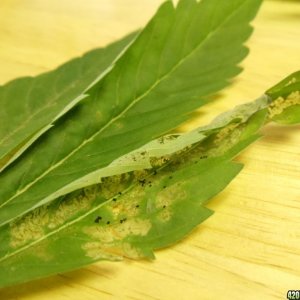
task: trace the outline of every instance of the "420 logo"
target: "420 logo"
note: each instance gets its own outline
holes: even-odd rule
[[[287,299],[292,300],[300,300],[300,290],[289,290],[287,293]]]

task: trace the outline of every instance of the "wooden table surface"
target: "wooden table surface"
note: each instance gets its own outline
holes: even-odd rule
[[[116,299],[286,299],[286,292],[290,289],[300,289],[300,125],[287,128],[271,125],[264,129],[265,136],[237,158],[245,164],[245,168],[229,187],[208,205],[216,212],[212,217],[200,226],[186,239],[174,247],[157,252],[157,258],[154,262],[126,260],[120,263],[101,262],[80,270],[0,291],[0,299],[47,299],[60,300]],[[77,56],[90,49],[104,45],[143,25],[155,11],[161,0],[7,0],[0,0],[0,84],[19,76],[37,74],[53,68],[72,57]],[[249,43],[252,52],[243,64],[245,70],[234,82],[233,86],[225,90],[216,102],[205,107],[204,114],[185,125],[186,130],[207,122],[217,114],[239,104],[256,98],[268,88],[293,71],[300,70],[300,2],[265,0],[255,24],[255,33]]]

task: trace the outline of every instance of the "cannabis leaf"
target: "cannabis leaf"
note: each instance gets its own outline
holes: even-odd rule
[[[0,104],[3,109],[0,112],[1,123],[0,132],[0,172],[24,152],[31,144],[52,127],[54,122],[64,115],[87,96],[86,92],[88,88],[99,80],[113,67],[113,62],[116,58],[134,38],[137,34],[132,34],[102,49],[98,49],[88,52],[82,57],[74,59],[55,70],[36,77],[29,77],[17,79],[5,85],[0,87]]]
[[[119,260],[123,257],[138,258],[153,258],[155,249],[166,247],[180,240],[196,226],[210,216],[213,212],[204,206],[211,198],[225,188],[241,169],[243,165],[230,161],[241,151],[262,135],[258,132],[267,122],[279,120],[284,123],[300,123],[299,109],[300,105],[300,71],[268,91],[256,101],[239,106],[233,110],[219,116],[210,124],[188,133],[169,135],[154,141],[126,156],[125,161],[138,153],[148,152],[151,168],[103,178],[102,182],[85,188],[59,198],[50,204],[38,208],[19,219],[0,228],[0,264],[1,268],[0,285],[4,286],[22,282],[77,268],[98,260]],[[173,146],[177,151],[172,151]]]
[[[241,69],[236,66],[246,55],[248,50],[242,45],[252,32],[249,22],[253,19],[262,0],[232,0],[228,1],[206,0],[198,2],[194,0],[180,0],[176,9],[169,0],[161,6],[157,13],[126,51],[117,61],[111,72],[85,92],[89,96],[75,107],[69,115],[58,120],[56,126],[43,135],[17,162],[4,172],[0,178],[0,219],[2,225],[32,209],[53,200],[57,197],[76,189],[82,178],[107,166],[115,160],[129,152],[134,150],[175,127],[188,118],[188,113],[201,106],[207,101],[207,97],[228,85],[229,79],[238,74]]]

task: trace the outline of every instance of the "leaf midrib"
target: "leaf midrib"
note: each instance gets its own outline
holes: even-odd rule
[[[32,114],[24,121],[9,134],[0,140],[0,146],[7,140],[12,136],[16,134],[22,129],[26,127],[26,123],[27,125],[33,118],[44,110],[54,105],[56,103],[51,102],[47,102],[47,105],[46,105],[39,109],[33,114]],[[56,100],[63,95],[63,93],[67,92],[67,91],[76,84],[73,83],[67,87],[60,93],[56,94],[55,98],[54,96],[54,101],[58,101]],[[50,124],[53,120],[52,120],[48,123]],[[60,111],[59,113],[56,115],[59,115]],[[54,118],[55,120],[55,115]],[[50,99],[49,97],[48,99]]]

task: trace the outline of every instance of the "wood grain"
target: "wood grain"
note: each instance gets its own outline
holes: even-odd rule
[[[238,160],[246,165],[244,170],[230,186],[209,204],[216,213],[182,242],[171,248],[157,252],[157,260],[153,262],[128,260],[121,263],[102,262],[80,270],[0,291],[0,299],[52,299],[56,300],[101,299],[285,299],[287,289],[300,289],[300,126],[285,128],[270,124],[264,131],[264,137],[239,156]],[[159,6],[160,0],[54,0],[50,1],[36,0],[0,0],[0,85],[18,76],[35,75],[55,67],[71,57],[78,56],[90,49],[104,45],[143,25]],[[255,33],[249,43],[252,52],[243,64],[245,70],[230,88],[226,89],[214,102],[197,113],[192,121],[183,126],[183,130],[191,129],[212,119],[215,115],[236,105],[254,99],[279,80],[292,72],[300,69],[300,3],[296,1],[265,1],[255,24]]]

